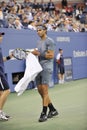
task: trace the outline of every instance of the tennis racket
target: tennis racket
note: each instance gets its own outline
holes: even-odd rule
[[[13,57],[17,58],[15,59],[21,60],[26,59],[26,55],[27,56],[29,52],[30,52],[32,51],[21,49],[23,48],[17,48],[12,51]]]

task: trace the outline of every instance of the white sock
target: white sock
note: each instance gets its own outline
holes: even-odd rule
[[[2,110],[0,110],[0,113],[2,113]]]
[[[62,80],[62,83],[64,83],[64,80]]]
[[[61,84],[61,80],[59,80],[59,84]]]

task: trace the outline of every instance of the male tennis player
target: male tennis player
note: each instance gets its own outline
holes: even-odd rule
[[[33,53],[33,54],[38,55],[39,61],[43,69],[43,71],[39,73],[37,77],[36,78],[36,82],[39,94],[41,95],[42,101],[42,110],[39,120],[39,122],[43,122],[47,120],[47,118],[51,118],[57,115],[58,115],[58,113],[54,106],[53,105],[51,101],[48,93],[49,81],[50,81],[52,77],[53,67],[53,63],[54,55],[55,45],[53,40],[47,36],[47,30],[46,26],[42,25],[39,25],[37,28],[37,33],[40,38],[40,40],[37,45],[38,50],[34,50]],[[49,112],[47,116],[47,113],[47,108],[49,108]]]
[[[4,69],[4,65],[3,61],[9,60],[11,57],[12,56],[3,57],[2,54],[2,50],[0,46],[0,120],[8,121],[6,120],[8,120],[10,116],[6,115],[2,110],[3,110],[3,107],[10,92],[9,86],[5,76]],[[0,44],[2,42],[3,36],[5,33],[0,32]]]

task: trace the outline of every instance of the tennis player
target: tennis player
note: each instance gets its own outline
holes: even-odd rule
[[[8,120],[10,116],[5,114],[3,111],[3,108],[7,98],[10,92],[9,85],[6,79],[4,71],[4,63],[3,62],[8,60],[12,57],[11,56],[3,57],[2,54],[2,50],[0,46],[0,120],[8,121],[6,120]],[[5,33],[0,32],[0,44],[2,42],[3,36]]]
[[[52,77],[53,69],[53,61],[54,57],[55,45],[53,39],[49,38],[47,35],[47,30],[46,26],[42,25],[39,25],[37,28],[37,33],[40,38],[40,41],[38,41],[37,46],[38,50],[34,50],[32,53],[36,55],[38,55],[39,61],[43,69],[43,71],[39,73],[37,77],[36,78],[36,82],[38,90],[39,93],[42,99],[42,111],[40,115],[39,122],[43,122],[47,120],[49,118],[51,118],[59,114],[58,113],[58,112],[53,105],[49,96],[48,91],[49,83]],[[49,108],[49,111],[47,115],[47,112],[47,108]]]

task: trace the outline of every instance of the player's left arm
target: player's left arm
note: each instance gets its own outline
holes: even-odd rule
[[[48,50],[45,55],[46,58],[49,59],[53,59],[54,57],[54,50]]]
[[[54,58],[54,51],[53,50],[49,50],[45,52],[44,55],[45,58],[50,59]],[[32,53],[37,56],[39,56],[43,54],[39,54],[41,53],[37,50],[34,50]]]
[[[49,59],[53,59],[54,57],[55,44],[53,40],[51,39],[49,43],[48,41],[47,48],[48,48],[45,54],[45,58]]]

